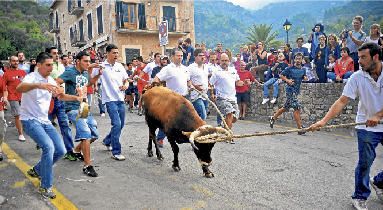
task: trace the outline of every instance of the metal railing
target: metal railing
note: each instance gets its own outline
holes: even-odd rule
[[[123,16],[118,19],[120,22],[118,26],[118,29],[122,29],[141,30],[158,30],[159,23],[163,20],[167,20],[168,22],[168,28],[169,32],[171,32],[190,33],[191,29],[191,25],[190,20],[189,18],[184,18],[164,17],[160,18],[156,16],[144,15],[146,16],[138,16],[137,21],[137,27],[134,28],[130,27],[124,27],[124,24],[122,20]]]

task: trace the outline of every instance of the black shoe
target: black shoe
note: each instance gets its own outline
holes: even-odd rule
[[[27,171],[27,174],[32,177],[35,178],[41,179],[41,178],[37,173],[34,168],[33,166],[31,169]]]
[[[299,130],[298,135],[303,135],[307,132],[305,131],[300,131]],[[305,126],[302,126],[301,129],[305,128]]]
[[[98,175],[95,171],[93,166],[90,165],[83,168],[84,175],[85,174],[91,177],[97,177]]]
[[[271,127],[272,129],[275,122],[275,120],[273,116],[271,116],[269,120],[270,125],[270,129]]]
[[[79,160],[84,161],[84,158],[81,152],[78,153],[74,152],[73,151],[73,155]]]

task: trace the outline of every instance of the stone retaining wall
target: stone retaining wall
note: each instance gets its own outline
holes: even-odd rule
[[[345,84],[339,83],[303,83],[301,86],[301,92],[298,98],[302,106],[301,113],[302,121],[304,125],[308,125],[321,119],[327,112],[331,106],[341,95]],[[264,105],[261,104],[263,97],[263,88],[252,84],[251,91],[251,100],[247,112],[247,118],[249,118],[258,121],[268,122],[268,117],[272,115],[277,110],[282,107],[286,99],[285,92],[285,83],[280,84],[279,92],[279,96],[275,104],[271,104],[270,101]],[[350,100],[349,104],[345,107],[340,115],[332,120],[329,124],[351,123],[355,121],[357,110],[357,100]],[[293,118],[293,111],[291,108],[290,112],[286,112],[280,116],[279,121],[295,125],[295,122]],[[269,87],[270,99],[272,98],[272,87]],[[214,108],[212,107],[209,109],[214,112]]]
[[[321,119],[327,112],[331,106],[341,95],[345,84],[339,83],[303,83],[301,86],[301,92],[298,98],[302,106],[301,113],[301,117],[304,124],[308,125]],[[285,93],[285,84],[280,84],[278,101],[274,104],[271,104],[270,101],[264,105],[261,104],[263,97],[263,88],[253,85],[251,89],[251,101],[246,116],[264,121],[268,119],[267,117],[272,115],[276,110],[283,106],[286,98]],[[358,101],[350,100],[349,104],[344,108],[341,114],[330,123],[334,124],[355,122]],[[288,123],[295,123],[292,110],[283,114],[279,119]],[[272,96],[272,88],[269,88],[269,95]]]

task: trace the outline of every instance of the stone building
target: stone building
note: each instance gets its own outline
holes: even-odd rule
[[[161,48],[159,44],[159,36],[158,27],[161,21],[168,20],[169,43],[166,47],[167,50],[176,47],[179,39],[189,37],[194,41],[194,2],[191,0],[87,0],[54,0],[50,7],[50,32],[54,34],[55,43],[63,53],[76,52],[92,47],[99,51],[104,52],[106,44],[115,43],[120,49],[120,58],[122,62],[130,62],[133,56],[141,55],[147,60],[152,52],[161,52]]]

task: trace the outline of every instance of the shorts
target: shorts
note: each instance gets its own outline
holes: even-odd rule
[[[239,117],[239,110],[237,102],[235,101],[230,100],[221,98],[217,98],[216,103],[217,106],[219,110],[223,115],[225,118],[229,113],[233,113],[234,116],[237,120]]]
[[[301,106],[297,98],[298,93],[288,93],[287,91],[286,96],[286,101],[283,107],[285,109],[290,110],[288,109],[293,108],[295,112],[295,110],[300,110]]]
[[[76,128],[75,141],[78,142],[87,139],[95,140],[98,139],[99,134],[98,133],[97,127],[97,123],[93,117],[94,116],[90,115],[86,118],[78,118],[77,120],[78,110],[72,110],[68,112],[67,113],[68,118]]]
[[[9,101],[11,109],[11,112],[14,117],[19,116],[20,114],[20,101]]]
[[[241,93],[238,93],[236,94],[237,100],[238,105],[240,103],[249,103],[250,101],[250,92],[245,92]]]
[[[132,95],[136,93],[137,93],[137,87],[133,86],[129,86],[128,89],[125,90],[125,95]]]

